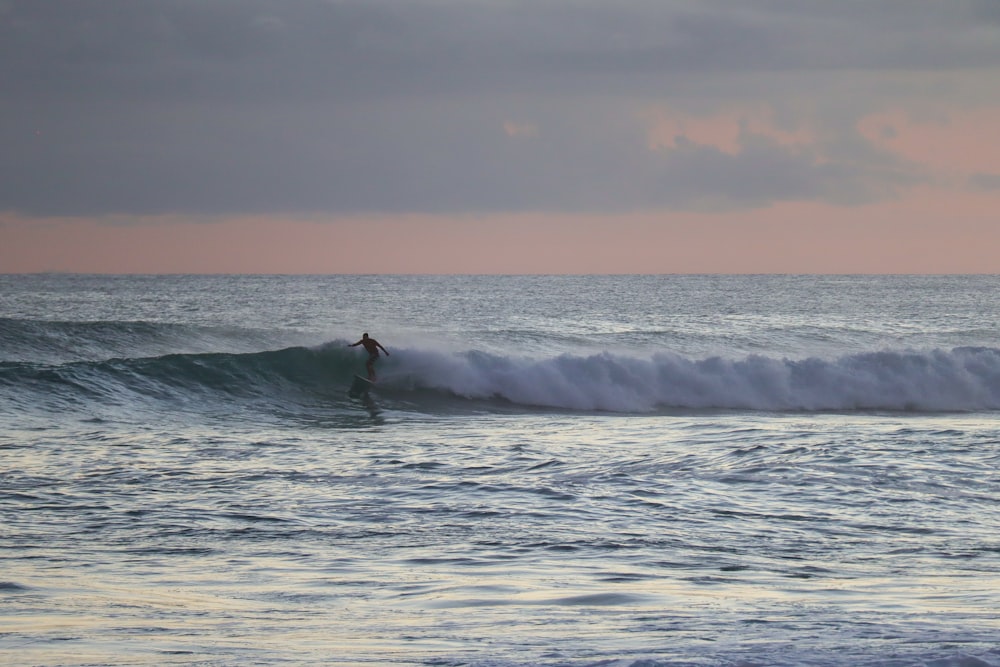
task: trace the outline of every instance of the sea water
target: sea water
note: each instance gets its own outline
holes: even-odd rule
[[[0,275],[0,663],[15,665],[539,665],[649,667],[673,665],[1000,665],[1000,277],[735,276],[315,276],[130,276]],[[346,396],[353,374],[364,372],[365,353],[353,344],[367,331],[392,353],[377,364],[378,384],[366,399]]]

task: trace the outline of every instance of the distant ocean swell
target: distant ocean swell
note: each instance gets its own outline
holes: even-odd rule
[[[720,357],[690,359],[667,351],[643,358],[608,353],[532,358],[477,351],[454,353],[398,348],[379,364],[379,397],[388,408],[400,405],[431,412],[471,401],[538,408],[637,413],[676,409],[719,409],[773,411],[892,411],[931,412],[1000,410],[1000,349],[963,347],[950,350],[869,352],[832,358],[789,359],[758,355],[732,359]],[[119,405],[162,401],[187,403],[248,400],[278,404],[347,403],[344,393],[353,373],[363,372],[363,354],[346,348],[343,340],[313,348],[301,347],[250,353],[198,353],[55,363],[0,361],[0,405],[64,407],[83,406],[92,401]]]
[[[131,358],[163,355],[172,352],[188,353],[222,351],[238,352],[251,351],[267,346],[268,337],[264,332],[242,328],[136,321],[60,321],[30,320],[0,317],[0,361],[30,361],[46,363],[85,360],[102,360],[114,357]]]

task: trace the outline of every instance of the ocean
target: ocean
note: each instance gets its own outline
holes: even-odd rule
[[[113,276],[45,274],[0,276],[0,663],[14,665],[370,665],[638,667],[764,665],[982,667],[1000,664],[1000,276]],[[354,374],[364,374],[365,352],[349,346],[367,332],[386,348],[374,390],[358,400],[346,395]]]

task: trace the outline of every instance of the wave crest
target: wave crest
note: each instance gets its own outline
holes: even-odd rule
[[[1000,409],[1000,350],[989,348],[958,348],[948,351],[910,352],[884,351],[849,355],[833,359],[810,358],[797,360],[754,355],[739,359],[716,357],[694,360],[666,352],[644,359],[605,353],[587,356],[562,355],[551,359],[531,360],[474,352],[455,357],[431,354],[412,354],[399,364],[397,383],[452,392],[459,396],[478,399],[498,397],[514,403],[572,409],[623,412],[645,412],[664,409],[828,410],[970,411]]]

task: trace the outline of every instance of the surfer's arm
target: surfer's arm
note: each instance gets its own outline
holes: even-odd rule
[[[362,342],[360,339],[358,342],[351,344],[346,345],[349,347],[353,347],[361,344]]]
[[[379,348],[384,352],[386,356],[390,356],[390,354],[381,344],[377,344],[378,348]]]

